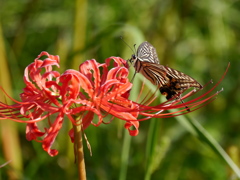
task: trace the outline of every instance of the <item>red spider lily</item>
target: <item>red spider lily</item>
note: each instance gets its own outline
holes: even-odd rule
[[[139,106],[128,99],[129,93],[132,86],[128,79],[128,71],[126,61],[120,58],[114,57],[106,59],[106,62],[102,64],[98,63],[94,60],[89,60],[80,65],[79,71],[69,69],[62,74],[52,70],[53,65],[59,67],[59,57],[51,55],[46,52],[42,52],[35,60],[34,62],[25,68],[24,79],[26,86],[20,96],[22,101],[20,102],[12,99],[16,104],[10,105],[0,102],[0,119],[10,119],[14,121],[27,123],[26,132],[26,136],[28,140],[36,140],[42,143],[43,149],[49,153],[49,155],[54,156],[58,154],[58,150],[50,149],[62,125],[65,114],[73,124],[80,124],[72,117],[82,115],[82,126],[85,130],[90,124],[97,126],[101,124],[106,113],[113,115],[115,117],[127,119],[126,126],[132,136],[138,133],[139,122],[137,121],[138,112],[130,112],[129,109],[135,110]],[[49,126],[42,131],[38,128],[38,122],[48,118]],[[95,113],[98,117],[98,121],[95,125],[92,121]],[[69,135],[74,142],[73,130],[70,130]],[[113,68],[107,69],[113,61]],[[48,56],[43,60],[39,60],[43,56]],[[129,129],[132,125],[136,128],[133,130]],[[37,139],[40,137],[44,138],[41,140]]]
[[[186,104],[193,111],[199,108],[206,103],[211,102],[211,100],[218,92],[208,97],[206,97],[219,83],[206,93],[192,100],[188,101],[183,104],[178,104],[179,100],[165,102],[156,106],[149,106],[154,99],[150,98],[146,103],[139,103],[129,100],[130,91],[132,86],[128,79],[128,66],[126,61],[118,57],[107,58],[103,64],[98,63],[94,60],[90,60],[86,61],[79,66],[79,71],[70,69],[61,74],[59,72],[52,70],[53,65],[59,67],[59,57],[51,55],[46,52],[42,52],[25,70],[24,77],[25,87],[22,94],[20,94],[21,102],[11,98],[16,104],[10,105],[0,102],[0,119],[10,119],[18,122],[27,123],[26,132],[26,136],[28,140],[35,140],[41,142],[43,148],[49,155],[54,156],[58,154],[58,150],[50,149],[62,125],[65,116],[75,125],[81,123],[84,130],[91,124],[98,127],[103,122],[103,118],[108,114],[126,121],[125,128],[129,130],[130,135],[134,136],[138,135],[139,121],[149,119],[153,117],[164,118],[189,113],[186,109]],[[38,127],[38,122],[46,119],[48,120],[49,126],[41,130]],[[170,109],[175,109],[178,108],[183,108],[172,113],[165,113],[164,111]],[[69,132],[72,142],[74,142],[74,137],[73,128]],[[195,93],[195,90],[180,98],[184,99]],[[95,113],[98,118],[98,122],[94,124],[93,119]],[[75,119],[80,116],[82,117],[81,122]],[[43,60],[39,60],[43,56],[48,56]],[[140,114],[144,117],[141,119],[137,118]]]

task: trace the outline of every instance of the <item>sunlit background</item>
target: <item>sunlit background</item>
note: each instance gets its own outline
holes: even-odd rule
[[[77,0],[73,1],[65,0],[54,1],[42,0],[28,0],[20,1],[8,0],[0,2],[0,85],[16,99],[19,100],[19,95],[24,87],[23,78],[24,68],[34,60],[41,51],[47,51],[51,54],[60,56],[61,72],[69,68],[78,69],[78,65],[86,60],[93,58],[100,62],[111,56],[119,56],[128,60],[134,52],[119,38],[122,37],[133,50],[135,43],[137,48],[141,42],[147,41],[156,47],[161,64],[177,69],[197,79],[201,84],[205,84],[211,80],[216,83],[221,77],[230,61],[230,70],[216,90],[225,89],[218,95],[216,100],[203,108],[186,116],[198,121],[226,151],[238,166],[240,163],[239,158],[240,136],[240,75],[240,1],[234,0],[227,1],[221,0],[202,1],[194,0],[169,1],[163,0],[151,0],[147,1],[133,0]],[[151,165],[151,174],[147,176],[155,180],[218,180],[235,179],[234,173],[224,161],[202,140],[191,134],[185,126],[174,118],[152,120],[157,121],[154,157],[154,161]],[[124,122],[120,120],[114,120],[111,124],[98,126],[90,126],[85,132],[92,148],[93,157],[91,157],[85,142],[85,155],[87,175],[89,180],[106,180],[121,179],[134,180],[144,179],[149,165],[149,132],[151,128],[151,119],[140,123],[140,132],[138,136],[130,138],[123,126]],[[27,180],[58,179],[77,179],[74,161],[73,146],[68,136],[68,132],[71,127],[70,122],[66,120],[53,146],[59,150],[58,156],[51,157],[43,150],[40,143],[27,141],[25,137],[25,125],[6,121],[0,121],[1,138],[0,143],[0,165],[11,158],[12,162],[0,169],[0,179],[23,179]],[[1,94],[1,101],[6,101],[6,97]],[[124,163],[123,160],[125,155],[130,157]]]

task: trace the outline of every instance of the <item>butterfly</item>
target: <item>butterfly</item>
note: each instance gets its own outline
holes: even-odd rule
[[[202,86],[198,81],[197,81],[191,77],[179,71],[166,66],[160,64],[159,61],[156,50],[149,42],[145,41],[139,45],[138,50],[137,48],[137,53],[132,55],[131,59],[129,60],[135,69],[135,73],[133,77],[133,79],[137,72],[140,73],[146,78],[153,84],[159,87],[160,93],[165,96],[167,100],[169,100],[175,97],[175,98],[179,98],[179,97],[183,92],[183,91],[188,89],[191,87],[200,88],[201,90]]]

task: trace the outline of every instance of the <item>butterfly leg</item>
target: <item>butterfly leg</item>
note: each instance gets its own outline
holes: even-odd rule
[[[190,108],[186,105],[185,104],[183,100],[181,98],[181,94],[179,97],[180,101],[181,99],[182,104],[184,104],[187,111],[190,112]]]
[[[133,83],[134,78],[137,72],[138,71],[135,71],[133,76],[130,82]]]

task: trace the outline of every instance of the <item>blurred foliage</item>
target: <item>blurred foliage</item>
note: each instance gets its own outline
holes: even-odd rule
[[[61,61],[61,69],[62,73],[67,67],[77,69],[75,57],[79,57],[79,64],[85,60],[93,58],[100,62],[111,56],[119,56],[125,59],[129,59],[132,53],[131,49],[124,44],[119,37],[123,36],[125,41],[132,47],[146,40],[156,47],[161,64],[167,65],[190,75],[203,84],[207,83],[211,79],[217,83],[230,61],[231,65],[228,73],[218,88],[224,88],[216,100],[200,110],[189,114],[189,118],[194,118],[202,124],[232,157],[236,164],[240,165],[239,159],[240,137],[240,77],[239,73],[240,67],[240,1],[234,0],[227,1],[221,0],[204,1],[190,0],[173,1],[155,0],[144,1],[130,0],[99,0],[80,1],[86,3],[81,5],[77,1],[61,0],[57,1],[37,0],[25,0],[19,1],[9,0],[0,2],[0,24],[4,41],[9,71],[11,75],[13,96],[18,99],[24,85],[22,80],[24,68],[34,60],[41,51],[47,51],[51,54],[59,54]],[[168,119],[159,119],[157,133],[159,138],[155,141],[157,150],[155,167],[153,169],[152,179],[175,180],[204,180],[208,179],[219,180],[234,179],[235,175],[223,161],[207,146],[192,135],[172,117]],[[67,119],[53,146],[59,150],[59,155],[55,157],[49,157],[47,153],[42,150],[41,144],[34,142],[28,142],[25,138],[25,124],[18,124],[18,128],[22,154],[23,166],[22,179],[76,179],[77,175],[74,169],[73,149],[67,134],[70,127]],[[90,126],[85,132],[92,147],[93,157],[89,155],[87,147],[85,151],[85,155],[88,180],[94,180],[119,179],[124,133],[123,122],[117,120],[106,126],[102,125],[98,127]],[[130,139],[131,143],[127,165],[126,179],[141,179],[145,176],[147,159],[146,155],[149,151],[147,144],[151,120],[140,123],[140,131],[139,135]],[[8,165],[0,169],[0,179],[9,179],[8,173],[9,167]],[[7,161],[3,155],[2,141],[0,144],[0,165]],[[79,40],[84,41],[77,46]],[[80,11],[84,13],[76,13]]]

